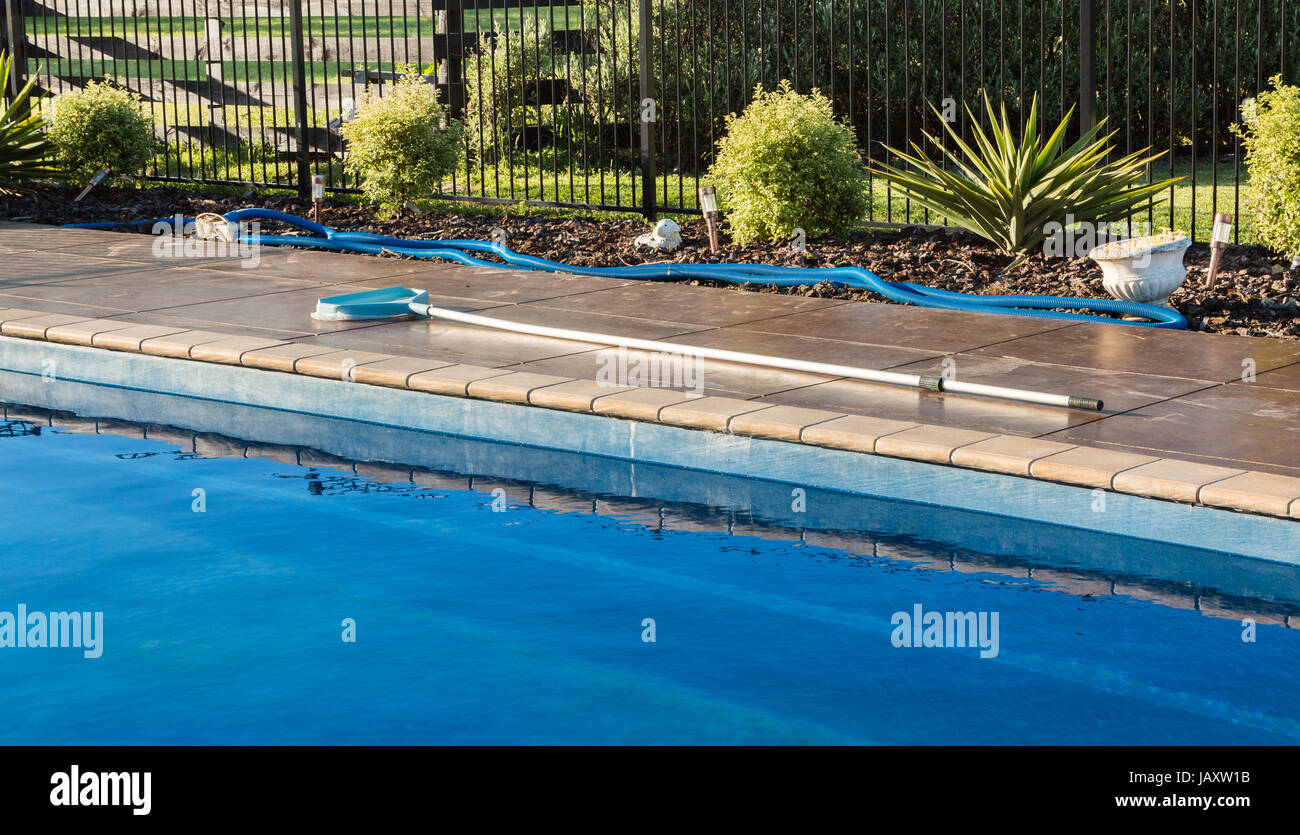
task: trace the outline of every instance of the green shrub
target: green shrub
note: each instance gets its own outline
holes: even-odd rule
[[[830,101],[815,90],[808,97],[795,92],[784,80],[773,93],[755,89],[754,99],[740,116],[731,115],[726,119],[727,134],[718,141],[717,159],[709,171],[735,242],[742,245],[753,240],[777,241],[789,238],[798,227],[810,235],[847,232],[869,209],[868,181],[851,130],[833,116]]]
[[[1006,106],[996,113],[986,93],[985,104],[991,135],[985,133],[978,118],[967,108],[968,120],[975,148],[964,142],[957,128],[940,120],[961,156],[943,146],[937,136],[925,135],[936,155],[929,159],[915,142],[911,154],[888,148],[907,165],[906,169],[873,162],[872,170],[906,197],[998,245],[1005,253],[1025,256],[1047,239],[1049,223],[1104,223],[1126,219],[1133,207],[1164,191],[1181,177],[1150,184],[1144,183],[1146,166],[1162,154],[1144,158],[1145,149],[1107,163],[1112,133],[1099,137],[1104,118],[1070,147],[1062,149],[1073,107],[1046,140],[1038,132],[1038,104],[1035,96],[1019,140],[1015,139]]]
[[[43,119],[29,96],[37,80],[35,75],[12,100],[0,98],[4,106],[0,108],[0,196],[20,193],[24,183],[34,177],[51,176],[57,173],[46,161],[49,148],[43,128]],[[8,89],[11,59],[0,50],[0,96]]]
[[[461,124],[447,119],[445,108],[438,102],[436,89],[417,74],[408,74],[399,79],[383,97],[367,88],[358,105],[356,117],[342,125],[341,130],[347,144],[346,171],[361,180],[361,188],[368,199],[389,209],[400,209],[409,201],[428,197],[457,168],[460,148],[463,142]]]
[[[62,165],[69,175],[78,180],[87,180],[103,167],[110,168],[110,180],[119,182],[129,176],[139,173],[154,156],[156,144],[152,120],[144,109],[139,96],[109,84],[92,81],[81,91],[60,94],[54,98],[48,136]]]
[[[553,78],[550,52],[551,34],[546,24],[529,15],[520,29],[500,31],[482,40],[478,49],[466,58],[464,72],[466,95],[465,120],[469,146],[480,161],[489,164],[505,156],[512,130],[529,125],[540,125],[544,121],[541,109],[535,102],[537,81]]]
[[[1289,256],[1300,255],[1300,88],[1283,84],[1280,75],[1271,79],[1272,89],[1263,91],[1252,101],[1248,99],[1243,108],[1243,125],[1233,126],[1243,140],[1249,175],[1246,205],[1254,217],[1257,236],[1261,243]]]

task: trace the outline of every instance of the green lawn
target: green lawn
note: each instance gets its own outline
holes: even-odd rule
[[[520,199],[617,204],[633,207],[639,204],[640,176],[628,169],[573,173],[555,161],[530,154],[515,157],[513,167],[503,162],[481,174],[475,171],[470,183],[458,178],[457,192]],[[1149,224],[1151,231],[1157,232],[1167,227],[1192,233],[1192,205],[1195,192],[1196,233],[1199,240],[1206,240],[1213,220],[1215,191],[1211,166],[1198,162],[1194,190],[1191,185],[1191,167],[1190,163],[1176,166],[1173,175],[1185,177],[1184,181],[1174,187],[1172,223],[1168,198],[1133,216],[1134,234],[1142,233],[1141,224]],[[942,223],[942,219],[915,206],[908,207],[905,200],[888,190],[882,180],[872,182],[872,220],[899,223]],[[694,178],[669,173],[658,175],[657,193],[662,204],[692,208],[696,206]],[[1232,164],[1219,163],[1218,210],[1235,216]],[[1254,242],[1253,223],[1243,215],[1237,228],[1242,243]],[[1158,179],[1170,176],[1166,168],[1154,174]],[[1246,173],[1243,166],[1243,202]]]
[[[623,205],[628,211],[596,213],[606,217],[634,215],[640,199],[640,175],[626,168],[609,167],[585,172],[565,168],[556,158],[530,153],[479,171],[478,167],[467,173],[463,170],[444,185],[444,194],[495,197],[519,202],[540,200],[584,204]],[[277,183],[292,190],[296,173],[295,161],[249,149],[236,152],[183,146],[158,157],[155,174],[179,177]],[[671,215],[673,206],[695,207],[695,179],[671,174],[659,174],[657,189],[665,215]],[[1156,205],[1153,228],[1156,232],[1168,226],[1191,232],[1192,187],[1188,184],[1175,187],[1174,222],[1170,224],[1168,201]],[[938,219],[915,208],[907,215],[904,201],[895,194],[890,204],[882,182],[873,185],[874,221],[887,221],[887,206],[892,205],[892,222],[936,223]],[[1196,193],[1197,239],[1207,240],[1213,213],[1212,170],[1198,164]],[[1230,164],[1220,164],[1219,210],[1234,214]],[[356,183],[344,178],[342,166],[337,160],[331,165],[319,165],[313,170],[328,174],[331,187],[352,187]],[[1253,225],[1243,216],[1238,227],[1241,243],[1254,243]],[[1143,231],[1136,225],[1148,221],[1147,211],[1134,217],[1135,233]],[[1175,175],[1190,177],[1191,165],[1176,166]],[[437,201],[443,207],[456,207],[455,202]]]
[[[206,18],[192,16],[154,17],[38,17],[26,17],[27,32],[36,35],[69,35],[79,37],[117,37],[130,38],[146,35],[161,35],[168,38],[197,37],[205,32]],[[417,37],[428,37],[434,33],[437,18],[427,11],[419,18],[412,16],[313,16],[308,3],[304,18],[304,33],[309,36],[345,40],[350,37],[378,39]],[[553,31],[570,28],[579,28],[583,21],[579,7],[464,10],[464,31],[470,32],[488,29],[521,28],[524,20],[533,17],[546,20]],[[290,18],[286,15],[270,17],[224,17],[223,34],[240,37],[262,36],[285,37],[290,30]]]
[[[582,204],[626,206],[633,213],[640,202],[640,173],[625,167],[605,167],[587,171],[572,170],[551,156],[528,153],[486,168],[460,172],[444,185],[444,193],[525,201],[547,201]],[[294,161],[251,151],[225,153],[221,149],[181,148],[173,150],[165,167],[170,176],[293,184],[296,170]],[[1141,224],[1149,223],[1153,232],[1167,227],[1192,232],[1192,187],[1187,183],[1174,188],[1172,224],[1167,200],[1157,203],[1151,215],[1145,210],[1133,216],[1134,234],[1143,232]],[[942,223],[941,219],[914,206],[908,213],[905,199],[889,193],[882,182],[875,181],[872,188],[873,221],[900,223]],[[696,179],[663,172],[657,177],[657,192],[664,214],[671,214],[674,207],[696,208]],[[1214,212],[1212,171],[1198,164],[1196,194],[1196,233],[1199,240],[1207,239]],[[1230,165],[1220,165],[1217,209],[1235,215]],[[352,187],[356,184],[344,177],[342,166],[337,160],[331,165],[319,164],[315,170],[329,174],[330,186]],[[1242,216],[1237,227],[1240,243],[1254,243],[1254,230],[1249,218]],[[1174,174],[1190,177],[1191,165],[1178,166]],[[157,173],[164,174],[161,156]]]

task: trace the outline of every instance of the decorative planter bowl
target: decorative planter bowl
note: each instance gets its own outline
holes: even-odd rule
[[[1184,234],[1167,233],[1159,235],[1133,238],[1113,242],[1093,248],[1089,255],[1103,270],[1103,286],[1115,299],[1168,307],[1169,295],[1187,279],[1182,259],[1191,242]]]

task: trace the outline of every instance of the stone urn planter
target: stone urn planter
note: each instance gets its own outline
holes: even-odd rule
[[[1169,295],[1185,281],[1186,273],[1182,260],[1191,242],[1186,235],[1174,231],[1157,235],[1126,239],[1105,244],[1092,249],[1089,255],[1103,270],[1103,286],[1115,299],[1168,307]]]

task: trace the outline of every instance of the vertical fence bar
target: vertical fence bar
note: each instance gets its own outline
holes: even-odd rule
[[[23,13],[23,0],[6,0],[4,35],[6,49],[11,62],[8,94],[11,98],[16,97],[27,83],[26,34]]]
[[[1079,35],[1079,123],[1081,135],[1092,128],[1095,124],[1096,73],[1094,63],[1096,48],[1096,0],[1080,0]]]
[[[1199,120],[1197,116],[1198,108],[1196,36],[1197,16],[1195,0],[1188,0],[1188,9],[1192,47],[1191,52],[1191,79],[1190,83],[1191,97],[1191,109],[1189,119],[1189,132],[1191,139],[1191,207],[1190,236],[1192,240],[1196,241],[1196,193],[1198,160],[1197,149]]]
[[[311,178],[308,153],[308,120],[304,52],[304,33],[301,0],[286,0],[290,13],[290,29],[294,105],[297,139],[297,188],[299,196],[305,198],[310,196],[310,186]]]
[[[657,219],[656,197],[657,193],[654,148],[658,103],[655,97],[653,78],[653,68],[651,18],[651,0],[639,0],[639,46],[640,140],[641,190],[641,210],[647,219],[652,221]]]

